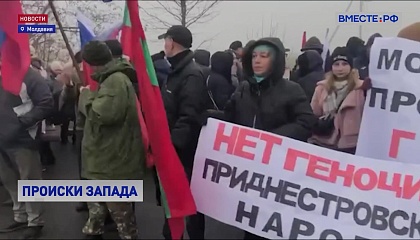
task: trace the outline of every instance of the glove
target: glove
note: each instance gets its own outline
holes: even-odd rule
[[[207,110],[203,112],[199,117],[199,122],[201,126],[206,126],[207,124],[208,119],[210,116],[209,110]]]
[[[210,110],[206,110],[206,111],[202,113],[199,117],[199,122],[201,126],[206,126],[208,118],[214,118],[218,119],[223,120],[224,111]]]
[[[371,78],[367,77],[363,82],[362,87],[361,85],[361,89],[363,89],[365,91],[369,90],[373,87],[372,86]]]

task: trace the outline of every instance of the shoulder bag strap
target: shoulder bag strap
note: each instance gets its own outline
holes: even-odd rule
[[[212,93],[209,87],[209,81],[210,75],[209,75],[206,80],[206,85],[208,94],[212,102],[215,109],[218,110],[219,110],[219,109],[215,101]]]
[[[345,95],[344,97],[340,102],[337,107],[335,111],[336,115],[338,113],[344,101],[347,97],[350,92],[349,90]]]

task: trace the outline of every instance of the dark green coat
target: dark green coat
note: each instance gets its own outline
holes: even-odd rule
[[[94,180],[131,180],[142,179],[145,168],[145,155],[141,135],[141,131],[138,119],[136,104],[136,95],[132,84],[127,76],[121,72],[133,67],[126,63],[113,61],[107,65],[104,71],[96,73],[91,77],[99,83],[98,90],[94,91],[85,90],[81,92],[79,102],[79,110],[86,118],[84,129],[84,136],[82,142],[82,177]]]

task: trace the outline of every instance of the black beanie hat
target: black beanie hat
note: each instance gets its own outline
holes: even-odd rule
[[[82,57],[85,62],[92,66],[103,66],[112,61],[113,59],[112,54],[110,50],[107,45],[103,42],[94,40],[87,43],[84,47],[82,53]]]
[[[114,39],[110,40],[106,40],[105,42],[110,50],[114,58],[115,57],[122,57],[123,53],[121,44],[117,39]]]
[[[332,64],[333,63],[337,61],[342,60],[348,62],[349,66],[350,65],[352,69],[353,67],[353,59],[352,55],[351,55],[346,47],[337,47],[333,52],[331,55]]]

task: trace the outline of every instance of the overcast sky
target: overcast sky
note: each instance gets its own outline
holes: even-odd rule
[[[327,28],[330,28],[330,36],[338,24],[336,18],[338,13],[344,12],[350,1],[319,1],[315,2],[295,1],[221,1],[214,11],[218,14],[206,23],[193,25],[190,30],[194,33],[193,49],[204,40],[217,35],[211,44],[202,45],[212,52],[227,49],[230,43],[235,40],[240,40],[245,44],[249,39],[261,37],[262,31],[265,36],[270,34],[270,26],[273,25],[273,31],[275,35],[283,40],[286,47],[291,48],[294,53],[300,52],[301,39],[303,31],[307,31],[307,37],[317,36],[322,42]],[[399,1],[366,1],[363,5],[364,12],[373,13],[397,13],[399,21],[395,23],[389,23],[363,24],[363,39],[367,39],[371,34],[378,32],[385,36],[395,36],[402,27],[420,20],[420,2],[413,1],[409,2]],[[359,34],[359,29],[357,25],[341,25],[335,37],[331,43],[332,47],[345,44],[348,38]],[[164,42],[156,40],[156,36],[163,32],[148,28],[146,32],[151,52],[161,51]],[[354,1],[349,12],[359,12],[359,2]],[[140,6],[149,7],[152,2],[140,2]],[[143,24],[147,24],[145,14],[141,12]],[[154,11],[159,15],[165,16],[164,11],[158,12]],[[174,4],[169,1],[163,1],[163,4]],[[123,1],[116,3],[123,5]]]
[[[337,2],[329,1],[308,2],[300,1],[222,1],[214,10],[218,15],[206,23],[193,26],[191,30],[195,32],[194,41],[195,47],[204,40],[217,35],[210,45],[206,44],[211,52],[226,49],[233,40],[241,40],[244,44],[251,38],[261,37],[261,31],[266,35],[270,34],[271,18],[274,26],[273,32],[284,41],[285,45],[295,52],[300,50],[301,40],[303,31],[307,31],[307,37],[316,36],[323,42],[326,29],[330,27],[330,36],[338,24],[336,19],[337,13],[344,12],[350,1],[341,1]],[[378,31],[385,36],[395,36],[402,27],[420,20],[420,2],[385,1],[373,1],[363,3],[363,11],[371,13],[398,13],[399,21],[395,23],[364,24],[362,28],[363,40]],[[341,25],[331,44],[333,46],[344,45],[349,37],[358,36],[360,28],[356,25]],[[158,41],[151,41],[151,52],[159,51],[163,43]],[[359,13],[359,2],[354,1],[350,11]],[[157,32],[148,29],[147,38],[156,39]]]

